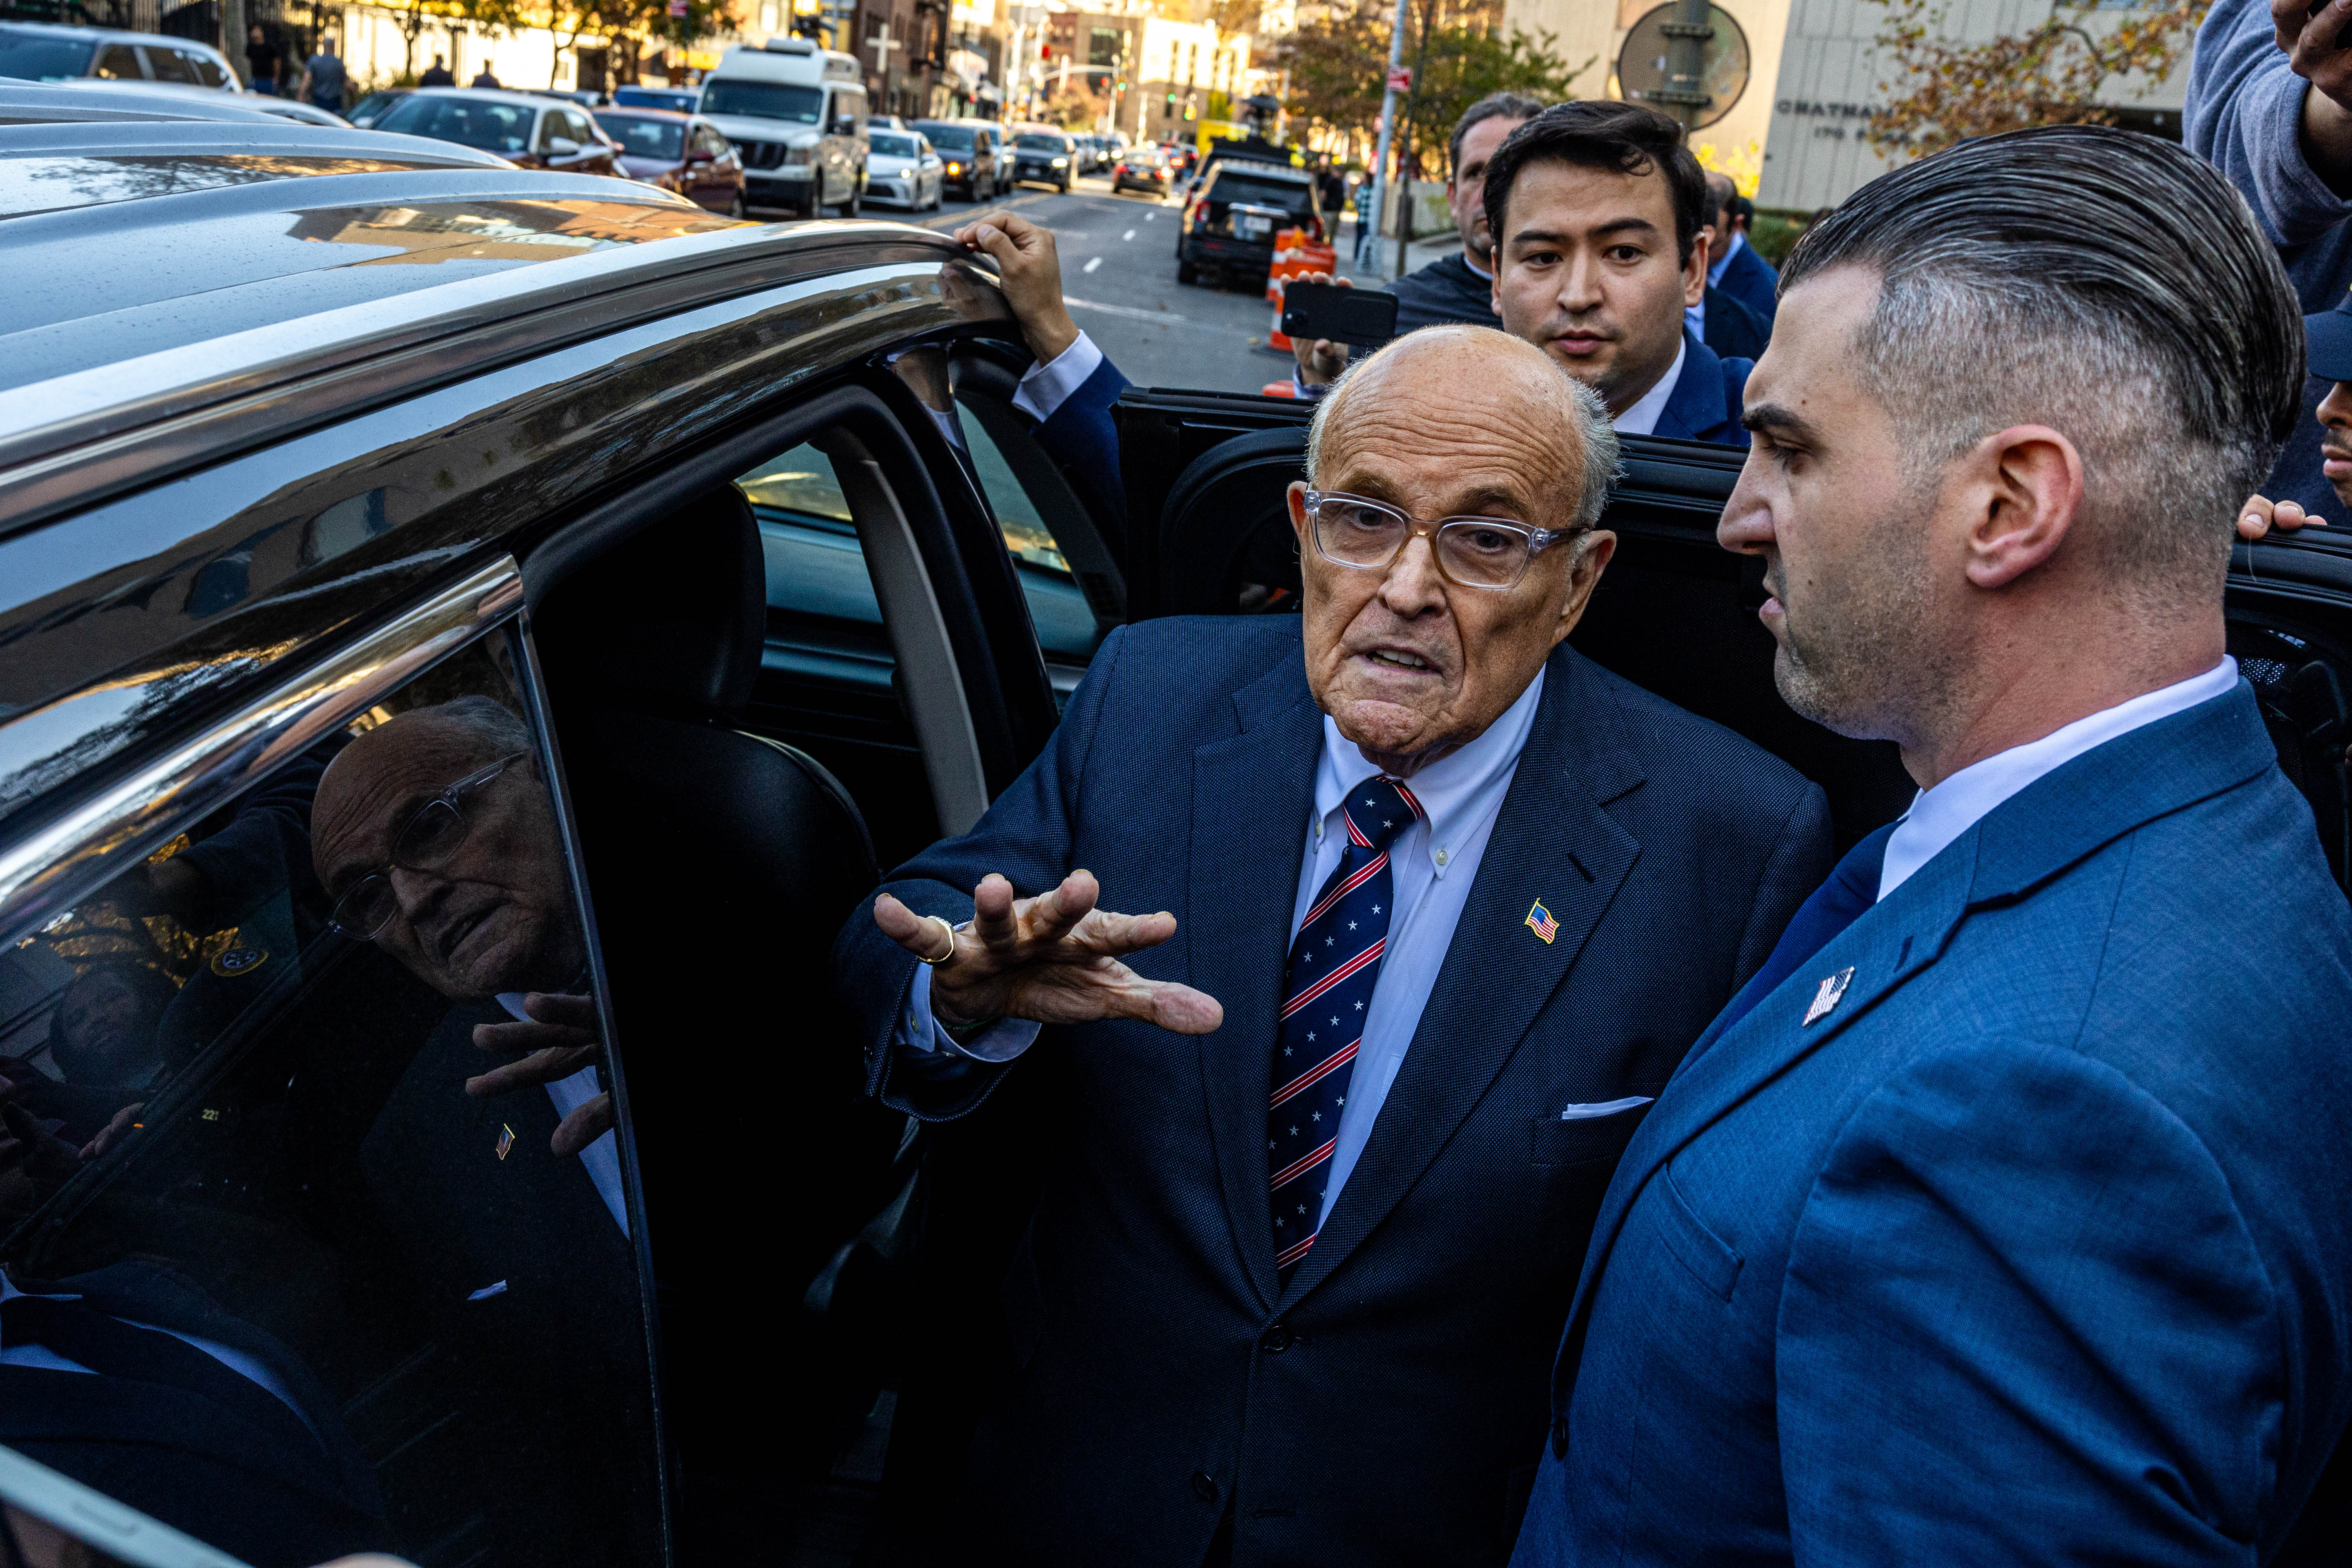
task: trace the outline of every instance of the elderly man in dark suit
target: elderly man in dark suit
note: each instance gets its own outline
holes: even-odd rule
[[[1591,1219],[1614,1159],[1698,1029],[1757,966],[1829,856],[1822,793],[1749,743],[1605,673],[1564,646],[1615,543],[1596,528],[1616,444],[1598,401],[1535,347],[1488,329],[1454,325],[1412,333],[1366,363],[1321,405],[1290,507],[1305,581],[1302,616],[1148,622],[1107,638],[1051,745],[971,831],[903,866],[838,940],[835,973],[862,1026],[874,1093],[925,1119],[973,1112],[1009,1071],[1063,1074],[1073,1107],[1044,1195],[1005,1287],[1011,1330],[1003,1384],[978,1434],[961,1504],[960,1560],[1047,1564],[1499,1563],[1544,1433],[1542,1380]]]

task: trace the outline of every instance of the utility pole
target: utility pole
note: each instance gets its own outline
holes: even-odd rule
[[[231,62],[232,72],[249,90],[251,84],[249,70],[243,63],[243,52],[247,43],[248,25],[245,0],[219,0],[219,19],[222,52]]]
[[[1661,28],[1667,40],[1666,79],[1653,100],[1665,112],[1679,120],[1687,132],[1697,128],[1705,110],[1712,104],[1712,94],[1705,86],[1706,46],[1716,35],[1710,18],[1710,0],[1676,0],[1674,17]]]
[[[1370,253],[1377,258],[1379,248],[1377,243],[1379,226],[1383,217],[1389,185],[1389,163],[1400,87],[1406,79],[1402,64],[1409,0],[1396,0],[1385,89],[1381,114],[1370,216],[1374,241]]]

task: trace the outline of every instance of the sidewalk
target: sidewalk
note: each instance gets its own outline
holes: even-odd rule
[[[1414,271],[1461,249],[1461,241],[1457,234],[1451,230],[1409,242],[1405,271]],[[1396,243],[1392,236],[1381,239],[1366,267],[1348,266],[1351,276],[1366,281],[1390,281],[1395,265]],[[1340,237],[1343,257],[1353,258],[1357,226],[1351,221],[1345,225]]]

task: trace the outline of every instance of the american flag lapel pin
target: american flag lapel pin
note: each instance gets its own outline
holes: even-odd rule
[[[515,1136],[510,1127],[501,1123],[500,1135],[496,1142],[494,1147],[498,1158],[502,1161],[508,1156],[514,1143]]]
[[[1558,928],[1556,920],[1539,900],[1533,903],[1524,923],[1549,945],[1556,939]]]
[[[1803,1026],[1809,1026],[1834,1010],[1845,993],[1855,972],[1853,967],[1850,966],[1833,974],[1822,979],[1802,1021]]]

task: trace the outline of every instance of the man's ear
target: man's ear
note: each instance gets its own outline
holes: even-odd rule
[[[1686,307],[1697,305],[1703,301],[1707,278],[1708,264],[1715,235],[1712,226],[1702,225],[1695,238],[1690,257],[1684,268],[1685,302]]]
[[[2048,426],[2021,426],[2000,431],[1980,442],[1960,475],[1967,504],[1966,571],[1972,584],[1990,591],[2014,583],[2052,558],[2063,543],[2079,514],[2084,492],[2084,465],[2078,451],[2065,437]]]
[[[1295,480],[1290,483],[1286,494],[1286,500],[1296,542],[1303,556],[1307,547],[1307,522],[1306,511],[1306,498],[1307,487],[1304,481]]]
[[[1612,556],[1618,535],[1610,531],[1594,529],[1579,535],[1568,547],[1575,552],[1570,557],[1569,592],[1553,639],[1554,647],[1574,629],[1589,604],[1591,596]]]

